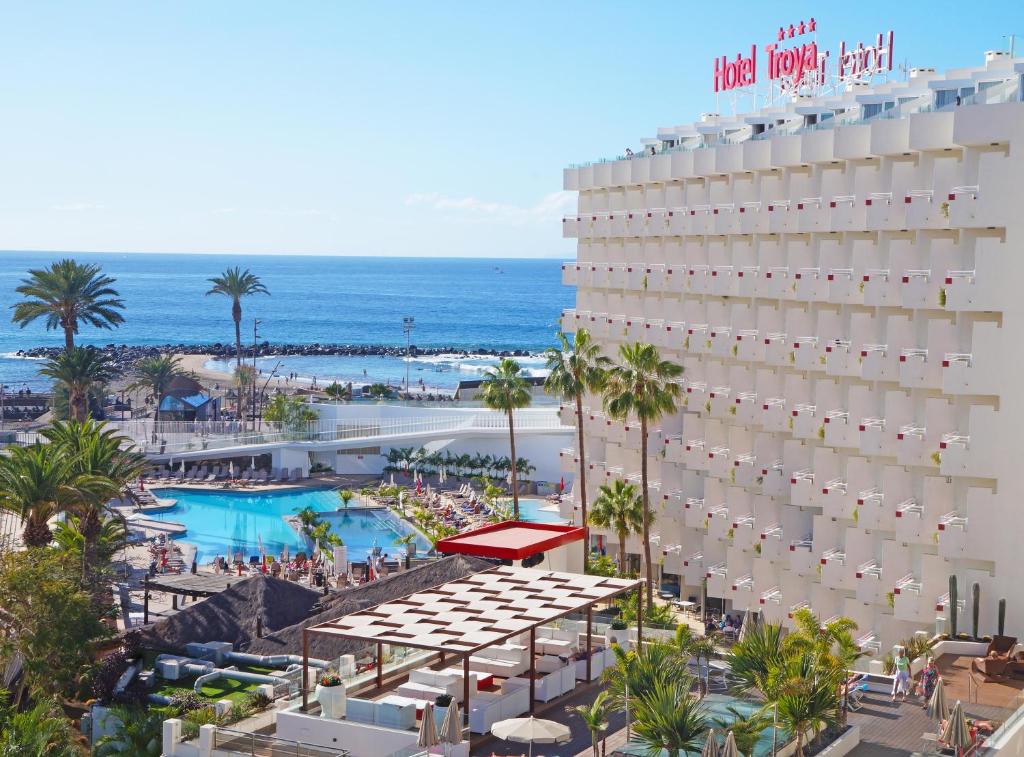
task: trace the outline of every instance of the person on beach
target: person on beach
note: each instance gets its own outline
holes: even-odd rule
[[[901,696],[901,701],[906,701],[907,696],[910,692],[911,681],[910,672],[910,661],[903,647],[897,647],[894,661],[896,672],[893,685],[892,696],[892,702],[896,701],[897,696]]]

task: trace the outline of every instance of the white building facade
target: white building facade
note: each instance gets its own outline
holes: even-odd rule
[[[563,220],[563,236],[578,238],[577,261],[563,265],[563,282],[578,287],[576,308],[563,314],[565,332],[587,328],[611,357],[623,342],[647,341],[683,368],[683,406],[650,434],[651,500],[657,503],[652,538],[664,581],[678,580],[682,597],[697,596],[705,578],[710,608],[761,611],[768,620],[790,623],[793,610],[806,605],[823,619],[842,614],[855,619],[862,648],[878,652],[947,615],[949,576],[957,577],[963,630],[971,631],[971,588],[981,585],[981,634],[995,633],[998,599],[1007,598],[1007,633],[1024,631],[1024,563],[1019,536],[1024,530],[1024,477],[1018,469],[1024,416],[1024,194],[1024,105],[1021,101],[1022,60],[990,52],[983,67],[950,71],[912,70],[905,82],[853,87],[834,97],[804,97],[741,117],[704,116],[698,123],[660,130],[636,155],[565,169],[564,188],[578,193],[578,213]],[[605,418],[598,398],[589,398],[584,427],[589,496],[613,479],[640,480],[638,428]],[[579,464],[575,449],[561,452],[565,472]],[[595,529],[615,555],[616,536]],[[641,544],[631,536],[626,548],[637,555]],[[574,423],[574,408],[566,406],[562,420]]]

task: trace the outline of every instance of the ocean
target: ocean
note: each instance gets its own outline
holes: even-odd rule
[[[243,340],[251,344],[254,317],[259,319],[259,342],[302,344],[328,343],[404,345],[403,316],[414,317],[413,345],[462,349],[541,350],[552,344],[561,311],[574,303],[574,290],[561,284],[560,260],[332,257],[289,255],[269,256],[73,253],[75,259],[98,264],[113,278],[125,304],[126,323],[111,332],[83,326],[78,343],[139,345],[235,342],[228,298],[205,295],[211,278],[231,266],[248,267],[270,289],[271,296],[256,295],[243,301]],[[38,362],[14,356],[20,348],[63,345],[61,332],[47,332],[42,320],[22,329],[9,320],[10,307],[21,297],[14,290],[30,268],[43,267],[66,254],[41,252],[0,252],[0,382],[10,389],[45,387],[48,383],[37,376]],[[262,369],[311,377],[359,381],[405,381],[405,359],[382,357],[297,357],[260,359]],[[493,361],[481,358],[446,355],[416,359],[409,365],[412,382],[449,389],[461,379],[474,377]],[[535,373],[543,361],[524,358],[524,368]]]

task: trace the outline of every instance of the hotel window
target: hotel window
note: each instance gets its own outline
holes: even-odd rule
[[[881,111],[881,103],[870,103],[862,105],[862,115],[864,119],[869,119],[878,115]]]
[[[949,89],[945,90],[936,90],[936,108],[939,109],[955,104],[958,93],[956,89]]]

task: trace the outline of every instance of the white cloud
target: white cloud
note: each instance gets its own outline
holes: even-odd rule
[[[419,206],[442,212],[462,213],[482,218],[488,218],[519,223],[545,222],[558,219],[575,207],[575,194],[565,191],[559,191],[546,196],[530,207],[484,200],[473,196],[453,197],[438,193],[414,193],[406,197],[405,202],[406,206]]]
[[[81,212],[99,210],[103,209],[104,205],[86,202],[73,202],[71,203],[61,204],[53,206],[51,210],[69,212]]]

